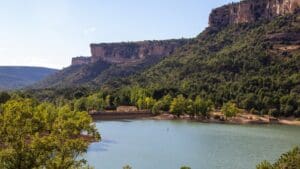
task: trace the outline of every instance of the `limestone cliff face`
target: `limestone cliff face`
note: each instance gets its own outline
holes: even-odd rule
[[[87,64],[91,63],[91,57],[88,57],[81,56],[73,58],[72,59],[72,65],[80,65]]]
[[[164,57],[169,55],[173,53],[177,48],[182,46],[189,41],[185,39],[180,39],[176,40],[172,40],[152,41],[130,42],[126,43],[125,42],[119,43],[108,43],[92,44],[90,45],[92,57],[83,57],[83,56],[72,58],[72,66],[77,65],[81,65],[95,63],[99,61],[104,61],[108,63],[119,64],[123,64],[138,63],[143,60],[152,58],[155,59]]]
[[[264,19],[268,19],[272,18],[276,16],[292,13],[299,9],[300,5],[300,0],[245,0],[238,3],[233,3],[213,10],[210,16],[209,21],[209,27],[221,27],[237,23],[246,23],[258,21]]]
[[[173,53],[175,49],[185,44],[188,40],[166,40],[162,41],[145,41],[139,42],[117,43],[110,43],[92,44],[90,45],[92,57],[91,58],[91,62],[96,62],[100,60],[103,60],[109,63],[131,63],[150,58],[159,58],[167,56]]]
[[[179,47],[183,46],[188,41],[181,38],[181,40],[148,41],[121,43],[108,43],[92,44],[90,45],[91,53],[92,57],[78,57],[72,59],[72,65],[79,65],[86,64],[95,63],[102,60],[108,63],[118,64],[137,63],[142,60],[154,58],[154,59],[161,58],[167,56],[171,54]],[[254,22],[265,19],[270,19],[276,16],[283,15],[296,12],[300,7],[300,0],[244,0],[238,3],[234,3],[218,8],[214,9],[211,14],[209,20],[209,26],[212,27],[222,28],[231,24],[245,23]]]

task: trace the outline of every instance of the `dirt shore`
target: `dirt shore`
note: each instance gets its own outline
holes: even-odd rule
[[[187,115],[183,115],[179,117],[177,117],[171,114],[167,113],[151,117],[145,118],[143,119],[163,120],[180,120],[193,121],[207,123],[211,123],[232,124],[241,124],[239,125],[248,124],[278,124],[287,125],[300,126],[300,120],[295,118],[277,118],[266,116],[268,115],[262,116],[245,113],[241,114],[239,114],[235,117],[226,119],[225,121],[225,118],[218,118],[224,116],[218,112],[214,112],[209,119],[197,118],[191,118]]]
[[[252,114],[245,112],[239,114],[235,117],[226,119],[222,113],[220,112],[212,112],[209,119],[205,118],[192,118],[188,115],[183,115],[179,117],[176,116],[166,112],[159,115],[154,115],[149,111],[126,112],[106,111],[108,112],[100,112],[90,113],[93,119],[96,120],[101,120],[134,119],[141,119],[164,120],[179,120],[192,121],[205,123],[209,123],[232,124],[241,124],[239,125],[248,124],[276,124],[289,125],[300,126],[300,119],[292,118],[276,118],[266,115],[261,116]]]

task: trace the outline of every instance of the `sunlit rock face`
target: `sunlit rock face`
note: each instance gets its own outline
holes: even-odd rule
[[[272,18],[276,16],[288,14],[293,13],[299,9],[300,5],[300,0],[245,0],[238,3],[234,3],[218,8],[214,9],[211,14],[209,19],[209,23],[210,27],[220,27],[226,26],[231,24],[242,23],[246,23],[253,22],[264,19],[268,19]]]
[[[78,57],[72,58],[72,65],[82,65],[91,63],[91,58],[89,57],[80,56]]]
[[[148,59],[159,59],[167,56],[171,54],[178,48],[182,46],[189,41],[186,39],[178,39],[174,40],[150,41],[132,42],[110,43],[106,43],[92,44],[90,46],[92,57],[83,57],[83,56],[72,58],[72,66],[77,65],[92,64],[100,61],[104,61],[108,63],[119,64],[131,64],[138,63],[143,60]]]
[[[148,41],[120,43],[110,43],[92,44],[90,45],[91,49],[91,55],[92,53],[91,61],[96,62],[100,60],[103,60],[110,63],[117,63],[136,62],[140,60],[147,59],[151,57],[153,58],[157,57],[159,58],[167,56],[173,53],[175,49],[185,44],[187,40],[165,40],[163,41]]]

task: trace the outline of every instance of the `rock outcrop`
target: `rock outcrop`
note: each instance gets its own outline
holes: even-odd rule
[[[91,53],[92,57],[77,57],[72,59],[72,65],[81,65],[86,64],[95,63],[99,61],[104,61],[108,63],[119,64],[123,64],[138,63],[143,60],[152,58],[155,59],[164,57],[169,55],[173,53],[177,48],[183,46],[188,41],[184,39],[178,40],[150,41],[133,42],[111,43],[90,44]],[[300,6],[300,0],[245,0],[238,3],[234,3],[226,5],[222,7],[214,9],[210,15],[209,22],[209,27],[214,27],[221,28],[233,24],[245,23],[254,22],[265,19],[270,19],[277,16],[296,12]]]
[[[233,79],[240,78],[236,83],[244,85],[244,79],[256,79],[258,73],[270,72],[272,76],[277,77],[280,72],[287,74],[287,72],[298,73],[298,66],[296,62],[289,62],[288,66],[282,61],[289,61],[299,54],[300,46],[300,36],[299,32],[300,22],[300,12],[298,12],[300,0],[246,0],[239,3],[233,3],[213,10],[210,16],[210,27],[200,34],[195,38],[188,40],[184,39],[174,40],[110,43],[90,44],[91,56],[73,58],[72,62],[72,66],[68,67],[37,84],[39,88],[73,87],[84,85],[91,86],[96,88],[100,86],[106,89],[116,89],[122,86],[126,86],[139,84],[142,86],[157,86],[159,90],[164,89],[174,89],[180,91],[179,85],[188,83],[192,90],[198,90],[201,94],[203,91],[216,92],[215,85],[222,84],[224,80],[229,79],[233,80],[232,75],[236,75]],[[259,22],[255,25],[249,26],[238,25],[235,29],[224,29],[225,25],[254,22],[266,19],[274,20],[274,22]],[[289,14],[294,13],[293,15],[282,17],[275,17],[281,15]],[[209,89],[206,85],[214,85],[213,90]],[[163,57],[168,57],[162,61]],[[299,91],[296,87],[294,91]],[[218,87],[221,91],[222,86]],[[132,75],[136,75],[129,78],[128,77]],[[277,78],[282,79],[287,77]],[[243,35],[239,36],[241,32]],[[231,83],[232,81],[225,82]]]
[[[288,14],[293,13],[299,9],[300,5],[300,0],[245,0],[238,3],[234,3],[218,8],[214,9],[211,14],[209,20],[209,27],[223,27],[231,24],[246,23],[258,21],[264,19],[270,19],[276,16]]]
[[[147,59],[155,58],[154,59],[165,57],[173,53],[177,48],[182,46],[187,43],[188,40],[184,39],[179,39],[175,40],[151,41],[132,42],[112,43],[108,43],[92,44],[90,45],[92,57],[77,57],[72,59],[72,65],[79,65],[86,64],[95,63],[99,61],[104,61],[108,63],[118,64],[135,63]]]
[[[91,63],[91,57],[88,57],[81,56],[73,58],[72,59],[72,65],[80,65],[87,64]]]

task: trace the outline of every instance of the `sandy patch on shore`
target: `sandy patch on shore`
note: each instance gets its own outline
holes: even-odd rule
[[[300,126],[300,122],[299,119],[293,118],[277,118],[271,117],[267,115],[262,116],[245,113],[238,114],[236,117],[225,119],[223,114],[219,112],[213,112],[210,118],[209,119],[201,118],[191,118],[187,115],[183,115],[179,117],[176,116],[168,113],[164,113],[159,115],[147,118],[145,119],[162,120],[182,120],[195,121],[207,123],[213,123],[232,124],[274,124],[291,125]]]

